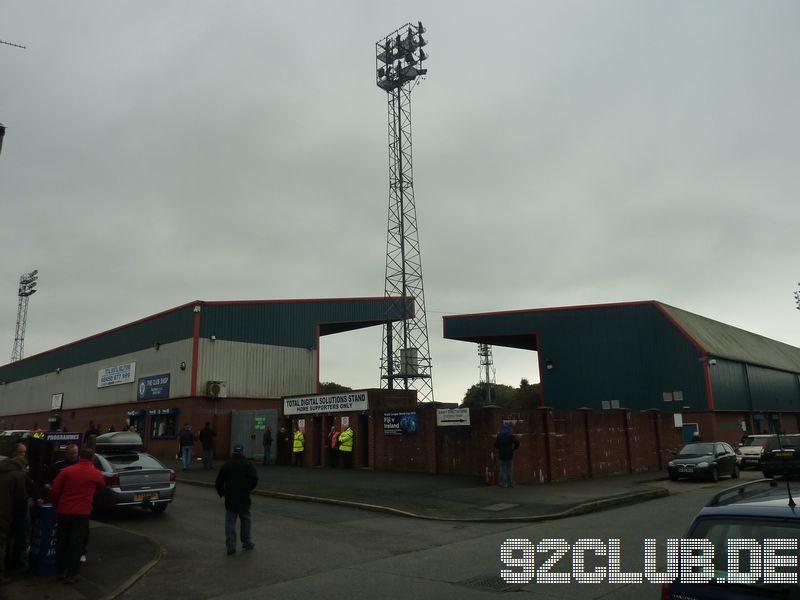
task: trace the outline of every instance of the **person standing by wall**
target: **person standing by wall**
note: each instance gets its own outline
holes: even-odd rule
[[[13,531],[15,523],[24,518],[28,502],[28,495],[26,489],[26,479],[25,468],[27,464],[25,457],[17,457],[5,460],[0,465],[0,586],[8,584],[12,581],[5,576],[6,550],[8,542],[8,534]]]
[[[74,583],[78,580],[81,555],[84,551],[93,501],[96,491],[105,487],[105,481],[101,473],[93,464],[94,451],[88,448],[80,450],[77,464],[65,468],[56,476],[49,495],[57,513],[57,560],[66,583]]]
[[[252,463],[243,456],[244,449],[242,445],[236,444],[233,448],[232,456],[221,468],[216,479],[215,486],[219,496],[225,498],[226,517],[225,522],[225,533],[227,552],[229,556],[236,553],[236,521],[238,517],[240,524],[240,536],[243,549],[248,550],[254,549],[251,532],[250,493],[257,486],[258,478],[256,470]]]
[[[179,435],[179,444],[182,470],[187,471],[190,469],[192,459],[193,445],[197,439],[193,432],[192,433],[190,424],[186,423],[181,431]]]
[[[270,460],[272,441],[272,433],[271,426],[267,426],[263,434],[262,440],[263,450],[263,465],[268,465]]]
[[[295,428],[293,439],[293,458],[294,466],[301,467],[303,466],[304,450],[304,434],[297,425]]]
[[[352,468],[353,460],[354,437],[354,433],[349,423],[347,427],[344,431],[342,431],[338,439],[339,445],[339,450],[341,454],[343,463],[343,467],[348,469]]]
[[[203,452],[203,468],[207,470],[213,470],[214,439],[217,434],[212,428],[210,422],[206,422],[204,427],[200,432],[198,436],[200,443],[201,441]]]
[[[336,468],[338,460],[338,456],[339,452],[338,448],[339,442],[340,432],[336,430],[335,425],[332,425],[329,433],[327,436],[327,442],[326,446],[329,454],[330,468]]]
[[[520,444],[519,440],[510,431],[508,424],[504,424],[500,432],[497,436],[494,445],[498,452],[499,467],[498,480],[499,487],[513,487],[513,453],[519,448]]]

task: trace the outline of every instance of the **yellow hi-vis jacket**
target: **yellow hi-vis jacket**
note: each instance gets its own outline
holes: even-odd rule
[[[340,442],[339,450],[345,452],[353,452],[354,433],[352,429],[349,427],[341,433],[339,437],[339,444]]]
[[[293,452],[304,452],[304,435],[302,431],[295,431],[293,439]]]

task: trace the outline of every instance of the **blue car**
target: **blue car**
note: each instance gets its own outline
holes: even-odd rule
[[[713,579],[707,583],[692,583],[678,582],[662,585],[662,600],[741,600],[777,598],[784,600],[800,600],[800,578],[798,574],[800,562],[800,512],[794,500],[800,500],[800,488],[790,488],[787,483],[768,479],[763,479],[732,487],[719,493],[697,514],[684,538],[707,539],[714,548]],[[735,549],[729,540],[744,540],[751,550],[735,552],[739,560],[738,573],[743,574],[743,579],[736,583],[730,582],[738,576],[729,571],[729,556]],[[782,540],[777,544],[785,544],[786,548],[778,550],[769,549],[774,542],[764,540]],[[777,575],[770,575],[770,582],[765,582],[767,562]],[[776,561],[783,561],[787,564],[775,567]],[[754,556],[760,556],[760,560],[750,560]]]

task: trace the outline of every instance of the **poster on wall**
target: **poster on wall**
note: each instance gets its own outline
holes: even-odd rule
[[[168,398],[170,391],[170,373],[156,375],[140,378],[137,383],[137,400],[147,400],[161,398]]]
[[[55,393],[57,394],[52,394],[51,399],[51,410],[61,410],[62,408],[64,393]]]
[[[342,416],[341,419],[341,429],[343,430],[348,428],[349,426],[349,416]]]
[[[297,427],[299,431],[305,433],[306,423],[305,424],[305,419],[298,419]]]
[[[135,362],[131,362],[115,366],[103,368],[98,371],[98,375],[97,388],[100,388],[123,384],[132,383],[135,379]]]
[[[395,412],[391,413],[384,413],[384,435],[397,436],[416,435],[417,431],[417,416],[416,412]]]

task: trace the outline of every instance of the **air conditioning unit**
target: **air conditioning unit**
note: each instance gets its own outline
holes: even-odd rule
[[[209,381],[207,384],[207,396],[212,399],[223,398],[227,398],[228,395],[227,390],[227,382],[221,381]]]

